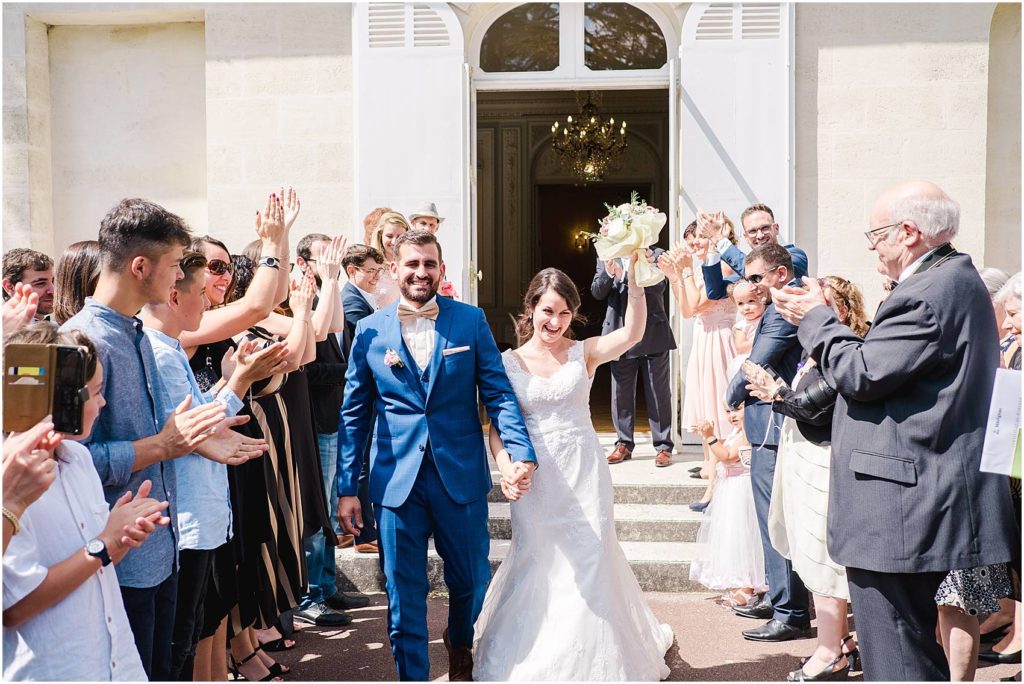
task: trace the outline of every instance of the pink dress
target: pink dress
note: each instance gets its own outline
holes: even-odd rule
[[[732,338],[732,328],[736,322],[736,306],[731,299],[713,299],[706,309],[693,317],[693,345],[690,349],[690,356],[686,363],[686,376],[683,386],[683,413],[682,428],[695,433],[695,427],[701,420],[709,420],[715,424],[715,434],[723,434],[729,430],[729,419],[725,409],[725,391],[728,387],[730,378],[728,374],[729,362],[736,353],[736,348]]]
[[[736,354],[733,335],[733,327],[736,322],[736,307],[731,299],[712,300],[704,310],[695,317],[692,347],[689,356],[685,378],[682,414],[682,428],[695,433],[695,427],[702,419],[713,421],[716,435],[726,433],[730,424],[724,403],[726,389],[731,378],[728,374],[729,363]]]

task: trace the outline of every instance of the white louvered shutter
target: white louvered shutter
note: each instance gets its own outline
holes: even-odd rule
[[[457,17],[447,3],[369,3],[355,4],[355,122],[355,233],[362,241],[362,217],[376,206],[388,206],[406,215],[423,202],[434,201],[445,220],[438,234],[443,250],[449,278],[462,295],[466,290],[465,204],[468,200],[465,190],[465,110],[468,106],[463,89],[463,33]]]
[[[698,3],[690,7],[684,20],[680,52],[681,94],[680,110],[681,186],[683,225],[693,219],[698,208],[708,210],[724,209],[735,222],[745,207],[758,201],[771,206],[785,237],[793,236],[792,80],[791,76],[792,12],[790,6],[771,3]]]

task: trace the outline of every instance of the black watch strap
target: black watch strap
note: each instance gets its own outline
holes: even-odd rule
[[[105,543],[101,540],[97,538],[90,541],[86,546],[86,550],[89,555],[100,559],[104,567],[110,565],[112,561],[107,550]]]

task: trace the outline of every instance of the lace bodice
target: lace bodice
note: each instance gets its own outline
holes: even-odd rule
[[[557,428],[563,430],[578,428],[592,429],[592,424],[589,404],[590,388],[593,380],[587,373],[583,341],[576,341],[570,348],[567,362],[560,367],[552,376],[546,377],[530,374],[512,350],[505,351],[502,356],[506,372],[517,396],[524,417],[531,431],[543,432],[545,428]]]
[[[736,308],[735,304],[731,298],[726,298],[717,300],[710,300],[703,310],[697,314],[697,318],[703,325],[707,329],[722,327],[732,327],[736,321]]]

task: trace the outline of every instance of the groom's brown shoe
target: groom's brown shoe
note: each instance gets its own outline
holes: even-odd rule
[[[616,445],[613,451],[608,455],[607,460],[609,464],[616,464],[632,458],[631,450],[621,443]]]
[[[470,647],[460,646],[452,646],[450,642],[448,629],[446,628],[443,634],[443,642],[448,652],[449,660],[449,681],[473,681],[473,662],[472,651]]]

